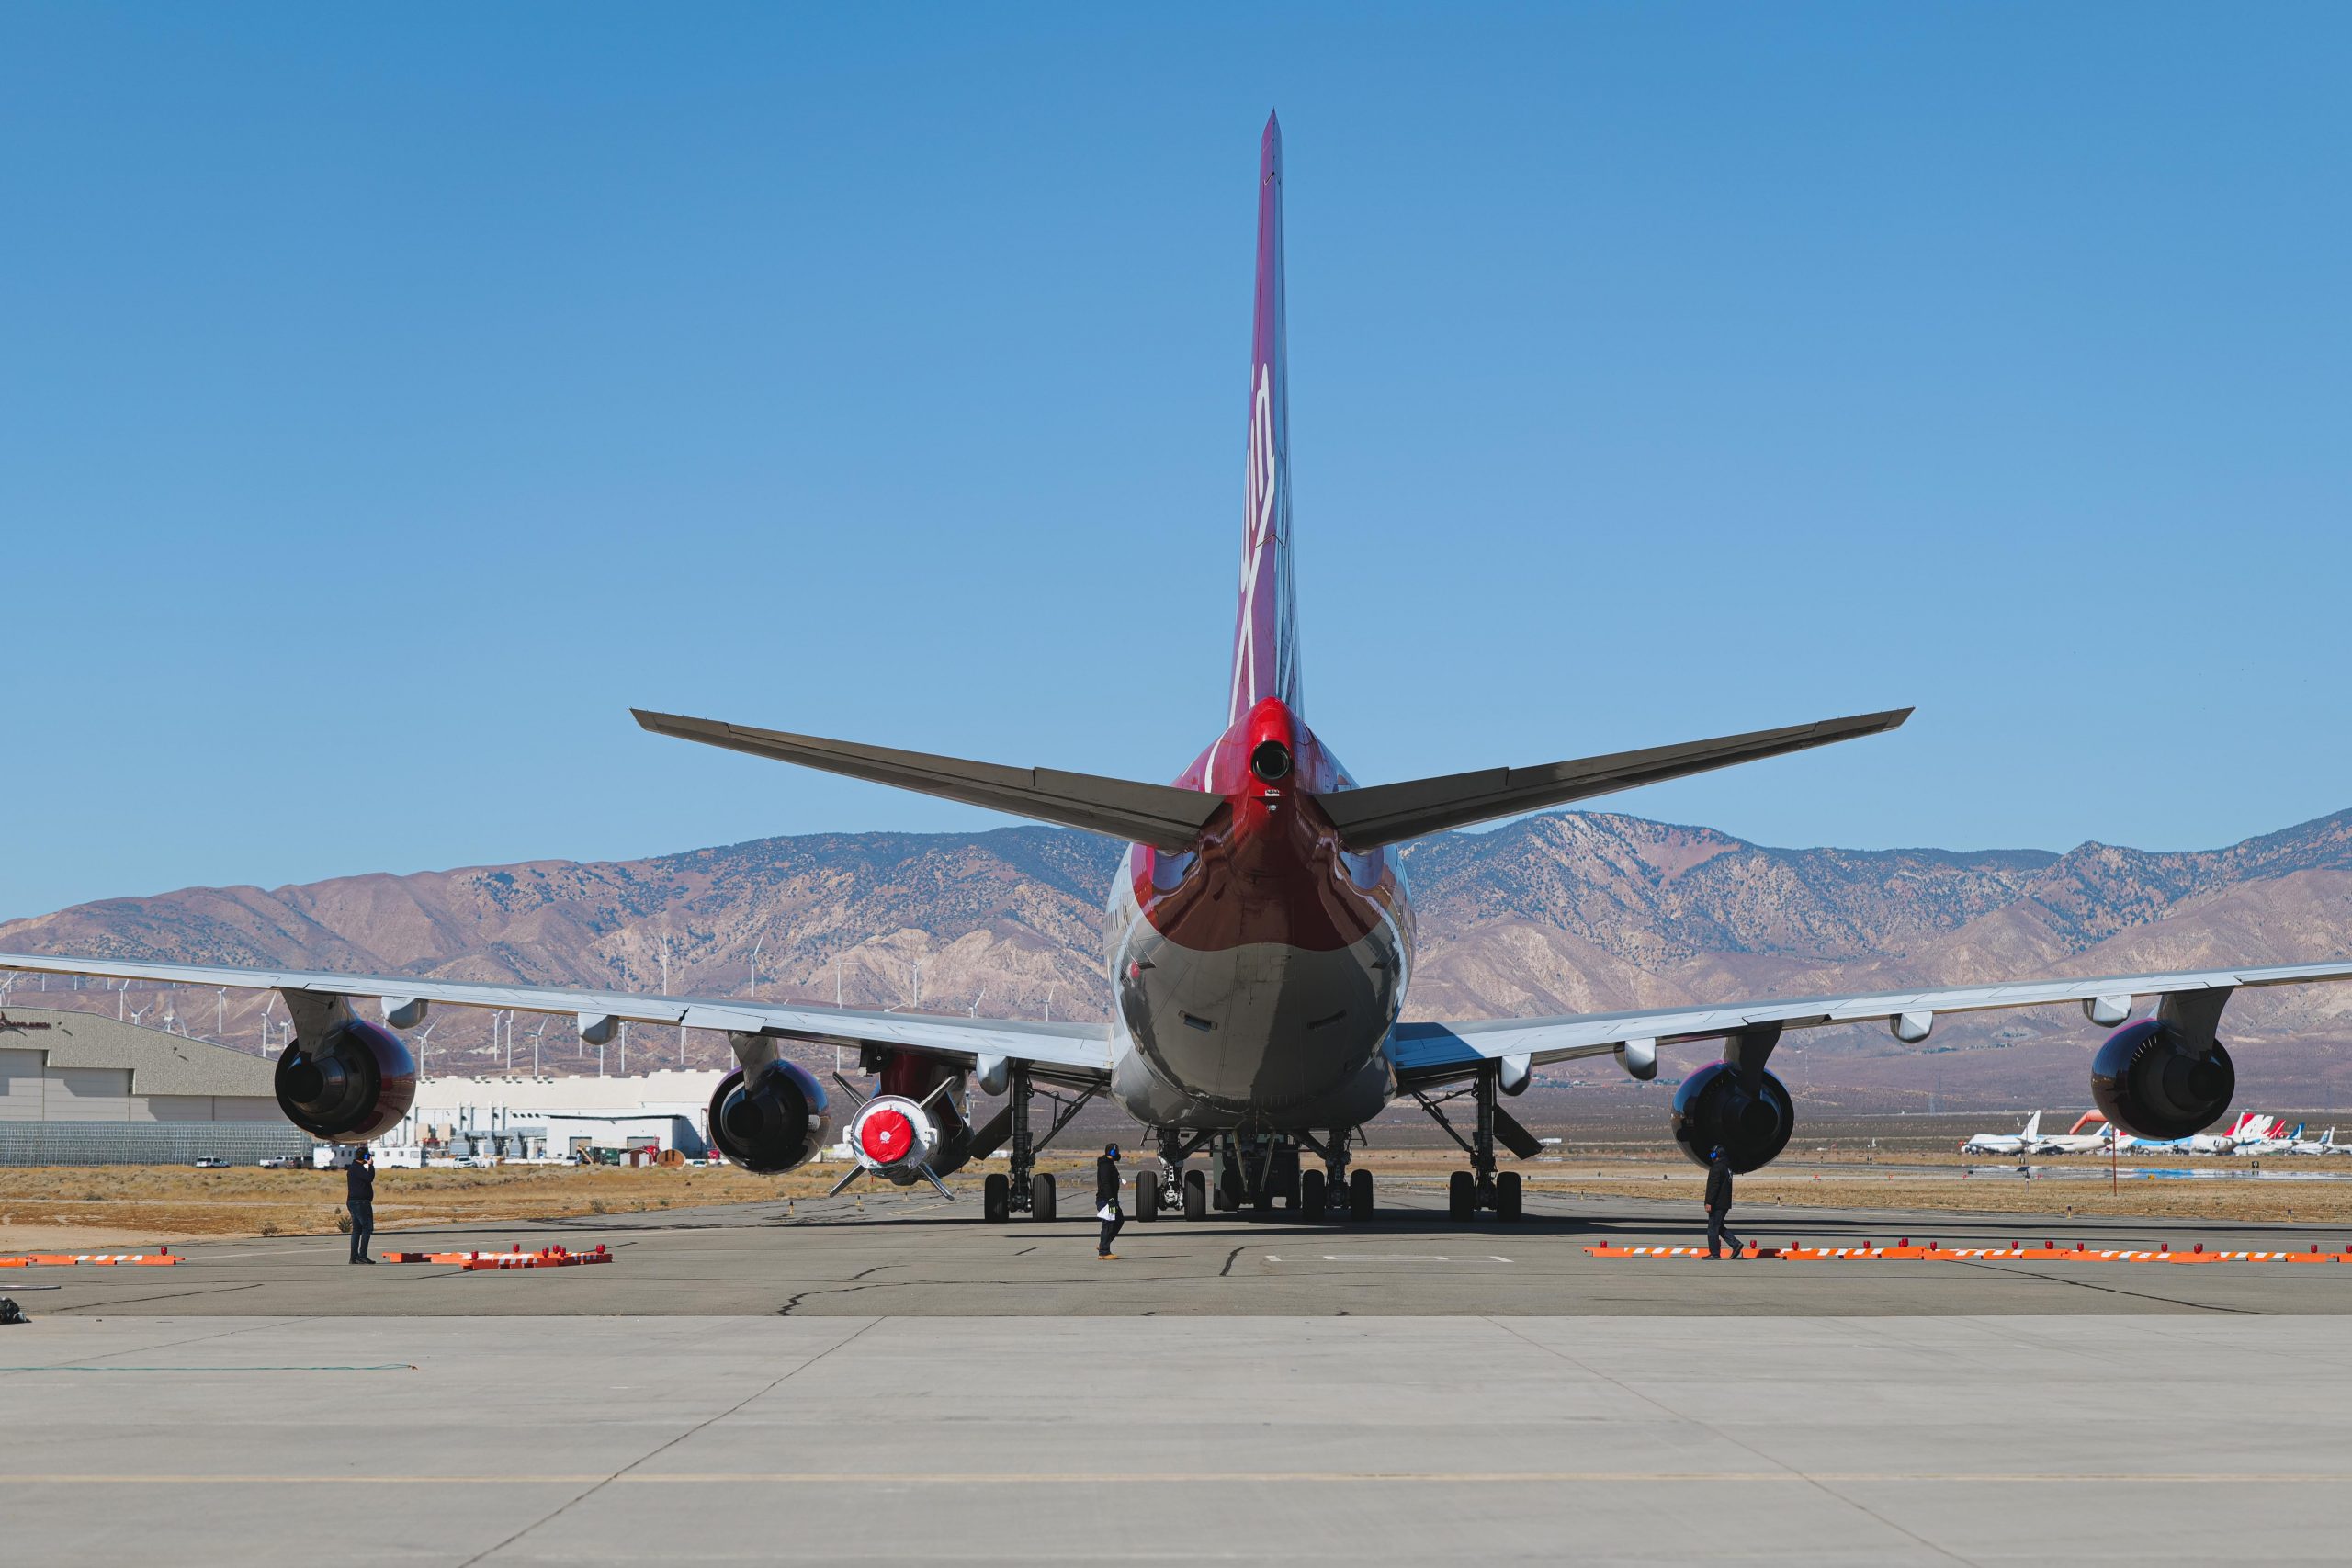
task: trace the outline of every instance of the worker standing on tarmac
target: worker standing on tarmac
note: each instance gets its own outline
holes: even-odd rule
[[[1110,1248],[1125,1220],[1118,1201],[1122,1181],[1117,1162],[1121,1154],[1115,1143],[1107,1145],[1096,1167],[1096,1193],[1097,1215],[1102,1224],[1097,1250],[1099,1259],[1114,1259],[1116,1256]]]
[[[1718,1145],[1711,1153],[1705,1188],[1705,1202],[1708,1220],[1707,1235],[1709,1258],[1720,1258],[1723,1243],[1729,1241],[1734,1258],[1741,1257],[1745,1243],[1727,1229],[1727,1215],[1733,1201],[1734,1179],[1731,1160],[1726,1148]]]
[[[357,1147],[346,1170],[346,1204],[350,1220],[350,1264],[372,1264],[377,1261],[368,1253],[374,1231],[373,1211],[374,1170],[370,1147],[363,1144]]]

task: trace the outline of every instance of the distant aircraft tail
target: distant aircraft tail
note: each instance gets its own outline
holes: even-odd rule
[[[2040,1135],[2041,1111],[2037,1111],[2030,1116],[2021,1132],[2021,1136],[2029,1141]]]
[[[1282,207],[1282,152],[1279,121],[1270,114],[1261,142],[1258,237],[1245,495],[1245,528],[1227,723],[1236,723],[1265,698],[1278,698],[1295,714],[1303,703],[1291,545],[1291,495],[1287,464],[1286,368]]]

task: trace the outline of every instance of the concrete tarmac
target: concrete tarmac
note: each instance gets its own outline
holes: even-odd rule
[[[1533,1197],[1521,1224],[1449,1222],[1438,1185],[1387,1184],[1382,1217],[1367,1226],[1304,1225],[1282,1213],[1128,1225],[1114,1264],[1096,1261],[1092,1219],[982,1224],[974,1201],[948,1202],[924,1192],[380,1234],[378,1249],[444,1250],[607,1245],[617,1261],[600,1267],[485,1273],[428,1264],[350,1268],[342,1237],[259,1238],[196,1245],[175,1269],[72,1268],[0,1273],[0,1294],[19,1283],[59,1287],[22,1298],[41,1314],[273,1314],[1135,1315],[1898,1314],[2227,1312],[2337,1314],[2352,1311],[2352,1268],[2249,1264],[2175,1267],[2035,1262],[1693,1263],[1594,1259],[1588,1244],[1697,1243],[1704,1233],[1690,1205],[1630,1198]],[[1751,1240],[1838,1244],[1937,1239],[1956,1247],[2051,1240],[2130,1247],[2344,1247],[2352,1235],[2259,1226],[1757,1208],[1733,1216]]]
[[[2340,1562],[2347,1551],[2336,1501],[2352,1480],[2352,1266],[1669,1262],[1590,1259],[1587,1242],[1690,1240],[1690,1214],[1641,1200],[1545,1199],[1521,1225],[1452,1225],[1436,1193],[1398,1184],[1371,1227],[1307,1226],[1277,1215],[1131,1227],[1114,1264],[1093,1260],[1091,1221],[982,1225],[931,1196],[773,1204],[380,1237],[385,1247],[607,1242],[619,1260],[598,1268],[467,1274],[436,1266],[349,1267],[340,1237],[210,1243],[176,1269],[55,1269],[0,1274],[35,1321],[0,1331],[0,1535],[9,1561],[50,1564],[580,1564],[900,1560],[983,1563],[1200,1561],[2002,1563],[2053,1560]],[[1758,1210],[1765,1239],[2339,1244],[2346,1238],[2241,1229]]]

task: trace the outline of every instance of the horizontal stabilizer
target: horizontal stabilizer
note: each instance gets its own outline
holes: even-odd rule
[[[1896,728],[1914,711],[1906,708],[1700,741],[1522,768],[1501,768],[1335,792],[1315,797],[1347,845],[1361,852],[1415,837]]]
[[[632,709],[639,723],[648,730],[1096,832],[1176,853],[1192,848],[1203,828],[1225,804],[1222,796],[1195,790],[1044,769],[1018,768]]]

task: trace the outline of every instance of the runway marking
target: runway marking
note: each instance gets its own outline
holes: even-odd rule
[[[151,1485],[295,1485],[325,1482],[346,1485],[732,1485],[749,1483],[796,1485],[967,1486],[999,1484],[1082,1485],[1176,1483],[1225,1485],[1259,1483],[1408,1483],[1522,1485],[1532,1483],[1651,1484],[1679,1487],[1707,1483],[2020,1485],[2024,1484],[2343,1485],[2352,1482],[2352,1472],[2030,1472],[1724,1471],[1684,1472],[1583,1470],[1507,1472],[1377,1471],[1064,1472],[813,1472],[628,1473],[564,1472],[500,1474],[156,1473],[109,1475],[74,1473],[0,1473],[0,1486]]]

